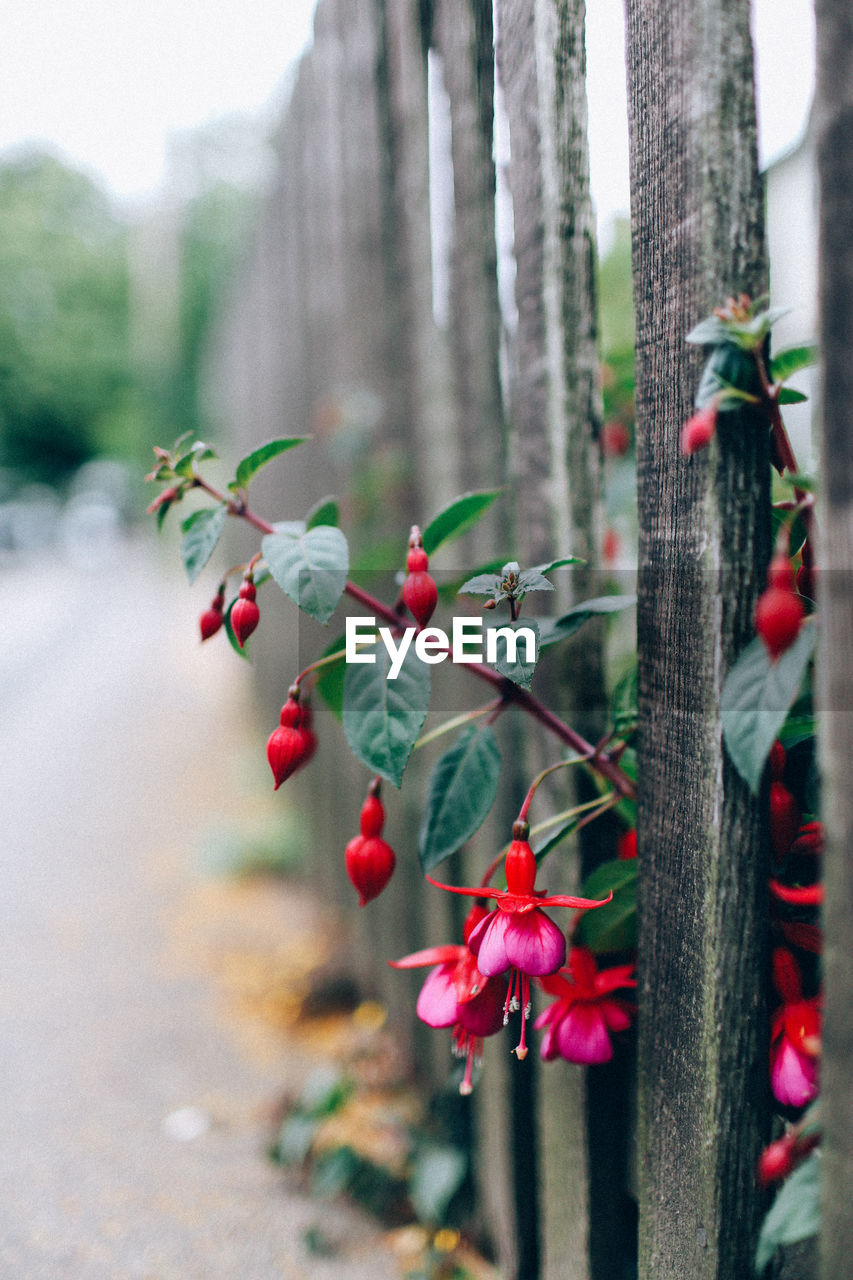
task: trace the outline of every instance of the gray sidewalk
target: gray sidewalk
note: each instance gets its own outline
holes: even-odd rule
[[[0,877],[0,1126],[0,1275],[18,1280],[316,1280],[396,1277],[395,1261],[374,1224],[344,1207],[293,1195],[263,1153],[269,1127],[263,1110],[298,1079],[299,1062],[257,1051],[226,1021],[213,979],[181,960],[180,922],[194,901],[195,854],[201,830],[233,818],[264,777],[263,742],[247,754],[248,673],[224,645],[199,646],[195,617],[208,601],[178,578],[166,585],[146,553],[131,545],[119,553],[117,568],[85,572],[58,567],[0,568]],[[342,1245],[332,1258],[311,1255],[304,1241],[313,1228]]]

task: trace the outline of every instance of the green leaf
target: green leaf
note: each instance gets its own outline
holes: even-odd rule
[[[686,342],[695,345],[714,345],[728,340],[728,329],[725,323],[715,315],[710,315],[698,323],[686,336]]]
[[[518,578],[517,594],[524,594],[535,591],[554,591],[554,587],[543,574],[532,568],[521,571]]]
[[[634,949],[637,939],[637,912],[636,905],[637,859],[614,859],[602,864],[586,878],[581,890],[581,896],[588,898],[604,898],[612,890],[614,899],[605,906],[584,911],[578,919],[575,932],[575,940],[598,954]]]
[[[162,503],[157,509],[156,516],[158,533],[161,532],[167,515],[172,506],[177,499],[172,499]]]
[[[289,1116],[283,1123],[279,1132],[275,1155],[282,1164],[289,1166],[302,1164],[310,1151],[319,1127],[319,1120],[296,1112]]]
[[[195,512],[182,522],[181,527],[184,535],[181,546],[181,555],[190,584],[194,583],[211,556],[222,533],[227,516],[227,508],[223,505],[212,508],[205,508]]]
[[[465,728],[451,748],[437,761],[430,776],[426,806],[418,837],[418,854],[423,872],[429,871],[462,846],[479,828],[489,812],[496,796],[500,767],[500,753],[493,729],[487,725],[480,727],[471,724]]]
[[[315,687],[332,713],[340,720],[343,716],[344,694],[344,683],[346,671],[346,664],[343,656],[340,661],[321,668],[318,672]],[[345,650],[346,636],[342,634],[326,647],[321,656],[323,658]]]
[[[321,500],[314,505],[305,517],[305,525],[309,530],[319,525],[339,526],[340,518],[339,504],[336,498],[330,496]]]
[[[722,411],[738,407],[740,402],[757,396],[760,390],[755,362],[751,354],[730,342],[726,342],[714,349],[706,362],[695,398],[695,407],[699,411],[715,399],[719,399],[719,406]]]
[[[614,730],[619,735],[624,737],[635,729],[638,719],[638,684],[637,666],[635,661],[630,669],[619,681],[614,689],[612,709]]]
[[[775,383],[782,383],[795,373],[816,363],[818,358],[818,348],[814,345],[807,345],[783,350],[773,357],[770,366],[770,378]]]
[[[423,548],[430,557],[441,544],[448,540],[459,536],[476,523],[503,490],[497,489],[488,491],[470,492],[462,495],[454,500],[429,522],[422,534]]]
[[[796,1243],[818,1234],[821,1226],[820,1177],[820,1156],[814,1151],[784,1182],[762,1224],[755,1259],[756,1274],[761,1274],[779,1247]]]
[[[192,479],[195,474],[195,463],[216,457],[215,452],[202,442],[196,441],[188,452],[175,461],[173,469],[175,474],[187,479]]]
[[[789,387],[784,387],[779,390],[778,401],[779,405],[791,405],[808,402],[808,395]]]
[[[231,620],[231,613],[238,597],[235,597],[228,605],[224,613],[224,626],[228,640],[233,650],[244,660],[249,661],[249,654],[248,650],[249,640],[241,647],[234,632]]]
[[[578,816],[574,816],[555,828],[545,839],[535,845],[533,849],[537,864],[543,861],[553,849],[557,846],[575,830],[580,820]]]
[[[587,562],[580,558],[572,556],[566,556],[539,565],[533,566],[533,571],[546,575],[556,569],[562,567],[569,566],[575,564],[584,564]]]
[[[579,603],[557,619],[539,619],[540,639],[540,647],[546,647],[559,642],[573,635],[590,617],[621,611],[636,604],[636,595],[610,595],[591,599]]]
[[[786,472],[782,478],[786,482],[795,487],[811,493],[816,493],[819,489],[819,482],[817,478],[803,473],[796,472],[794,473]]]
[[[262,541],[262,551],[273,578],[285,593],[308,614],[325,624],[335,610],[346,584],[348,569],[348,548],[346,539],[342,532],[333,526],[319,525],[298,535],[280,531],[266,536]]]
[[[490,573],[476,575],[464,582],[456,594],[463,594],[495,596],[499,594],[502,579],[498,574]]]
[[[249,484],[253,476],[270,461],[282,453],[304,442],[308,438],[282,438],[270,441],[254,450],[244,457],[237,465],[234,486],[245,489]]]
[[[344,684],[343,724],[346,736],[353,753],[368,767],[399,787],[405,767],[426,716],[430,693],[430,668],[418,659],[412,646],[408,650],[397,677],[394,681],[386,678],[391,663],[385,644],[378,644],[365,650],[361,656],[375,655],[375,663],[352,663],[347,666]]]
[[[450,1145],[429,1144],[422,1147],[417,1154],[408,1188],[408,1193],[419,1222],[440,1225],[444,1222],[451,1200],[463,1183],[468,1169],[468,1158],[461,1149]]]
[[[773,663],[762,640],[758,637],[746,648],[730,671],[723,687],[720,708],[725,743],[733,763],[754,794],[758,793],[765,763],[771,748],[799,691],[816,643],[816,627],[806,623],[791,647]]]
[[[540,651],[539,628],[537,621],[531,618],[520,618],[514,621],[486,629],[486,644],[490,633],[494,634],[497,655],[493,665],[499,673],[525,689],[529,689]],[[527,655],[528,646],[523,635],[516,643],[515,659],[510,659],[506,629],[516,632],[525,629],[532,631],[534,638],[534,654],[533,661],[529,661]]]

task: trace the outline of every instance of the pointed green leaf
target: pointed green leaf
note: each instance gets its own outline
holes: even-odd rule
[[[712,400],[717,399],[721,410],[737,408],[740,402],[758,396],[760,389],[755,362],[752,354],[727,341],[713,350],[706,363],[695,398],[695,408],[700,410],[708,405]]]
[[[270,441],[254,450],[244,457],[237,465],[235,481],[236,486],[245,489],[249,484],[253,476],[270,461],[284,452],[304,442],[308,437],[282,438]]]
[[[546,647],[559,642],[573,635],[591,617],[620,611],[633,606],[636,602],[636,595],[610,595],[591,599],[579,603],[558,619],[539,619],[540,639],[540,647]]]
[[[758,793],[765,763],[771,748],[799,691],[815,646],[817,630],[813,624],[805,624],[791,647],[773,663],[762,640],[757,637],[742,653],[730,671],[723,687],[720,708],[725,743],[733,763],[754,794]]]
[[[775,383],[782,383],[795,373],[816,363],[818,358],[818,348],[814,345],[807,345],[798,347],[785,349],[772,358],[770,369],[770,378]]]
[[[211,556],[222,533],[228,513],[223,504],[214,508],[205,508],[195,512],[182,522],[183,537],[181,547],[182,558],[190,583],[194,583]]]
[[[305,526],[310,529],[319,525],[339,526],[340,514],[338,501],[332,495],[321,500],[312,507],[305,519]]]
[[[784,1182],[762,1224],[755,1259],[756,1273],[761,1274],[779,1247],[796,1243],[818,1234],[821,1226],[820,1177],[821,1167],[819,1153],[813,1152]]]
[[[489,812],[496,796],[500,767],[500,754],[494,731],[487,725],[480,727],[470,725],[465,728],[451,748],[438,760],[431,773],[426,806],[418,837],[418,852],[422,869],[428,872],[462,846],[479,828]]]
[[[319,525],[297,536],[281,531],[265,536],[262,542],[262,552],[272,575],[279,586],[299,607],[322,623],[326,623],[336,608],[346,584],[348,568],[348,548],[346,539],[342,532],[333,526]]]
[[[235,652],[244,660],[249,660],[249,655],[248,648],[249,640],[241,647],[234,631],[231,619],[231,613],[238,597],[235,597],[228,605],[223,617],[225,631],[230,645]]]
[[[710,315],[698,323],[686,336],[686,342],[695,345],[714,345],[728,340],[728,330],[726,325],[718,316]]]
[[[319,669],[315,687],[332,713],[341,721],[343,715],[344,687],[346,664],[343,657],[339,661]],[[340,635],[323,651],[322,658],[345,651],[345,635]]]
[[[432,555],[441,544],[448,540],[459,536],[479,520],[488,508],[503,491],[498,489],[490,491],[470,492],[458,497],[433,518],[422,532],[423,547],[428,555]]]
[[[483,595],[496,595],[500,592],[501,578],[497,574],[489,573],[483,573],[468,579],[458,590],[458,594]]]
[[[779,392],[778,397],[778,401],[779,405],[790,405],[804,403],[808,401],[808,395],[789,387],[782,387]]]
[[[518,579],[518,594],[524,594],[535,591],[554,591],[554,587],[543,574],[536,569],[531,569],[522,570]]]
[[[635,661],[631,668],[616,685],[613,696],[613,726],[616,733],[623,737],[632,732],[638,722],[638,685],[637,666]]]
[[[175,474],[187,479],[192,479],[195,474],[195,463],[218,456],[213,450],[202,442],[196,441],[188,452],[175,461],[173,470]]]
[[[605,906],[584,911],[578,919],[575,931],[575,940],[598,954],[634,949],[637,939],[637,915],[636,900],[637,878],[637,859],[610,860],[600,866],[585,880],[580,895],[586,898],[605,898],[611,890],[614,898]]]
[[[375,663],[349,663],[345,673],[343,720],[346,737],[353,752],[364,764],[399,787],[404,770],[427,713],[430,691],[430,668],[418,659],[412,646],[408,649],[400,671],[395,680],[386,679],[391,664],[385,644],[380,644],[364,650],[362,657],[375,656]]]
[[[575,816],[567,820],[556,828],[540,842],[534,846],[534,854],[538,865],[546,858],[550,852],[572,833],[578,826],[579,818]]]
[[[545,575],[560,567],[564,567],[576,564],[584,564],[587,562],[581,558],[572,556],[568,556],[555,559],[532,567],[535,572]]]
[[[529,689],[540,651],[538,622],[530,618],[521,618],[486,630],[486,643],[490,632],[494,634],[497,656],[493,664],[499,673],[525,689]],[[534,634],[534,653],[532,662],[528,656],[528,645],[523,635],[517,639],[514,658],[509,651],[509,638],[506,634],[507,630],[516,631],[528,629]]]

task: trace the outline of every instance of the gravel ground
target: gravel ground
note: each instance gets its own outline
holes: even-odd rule
[[[195,624],[211,590],[164,578],[149,553],[129,543],[85,570],[49,562],[0,568],[0,741],[2,818],[0,924],[0,1118],[5,1145],[0,1170],[0,1275],[20,1280],[270,1280],[391,1278],[399,1273],[386,1238],[373,1223],[348,1207],[296,1195],[264,1154],[271,1107],[284,1090],[296,1087],[306,1062],[282,1049],[282,1039],[249,1034],[225,1012],[216,982],[192,961],[193,911],[204,911],[197,852],[208,831],[241,821],[269,781],[255,731],[248,751],[249,674],[224,644],[200,647]],[[331,1245],[331,1256],[312,1253],[305,1240],[319,1236]]]

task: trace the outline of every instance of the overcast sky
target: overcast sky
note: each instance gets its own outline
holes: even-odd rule
[[[153,194],[162,178],[168,135],[233,111],[272,112],[280,97],[284,73],[308,41],[315,0],[83,0],[0,0],[0,149],[31,139],[48,140],[73,162],[85,166],[123,198]],[[802,130],[810,97],[813,74],[813,24],[811,0],[755,0],[754,21],[758,53],[759,109],[764,159],[790,144]],[[627,206],[627,152],[621,0],[588,0],[589,91],[594,196],[602,219]]]

